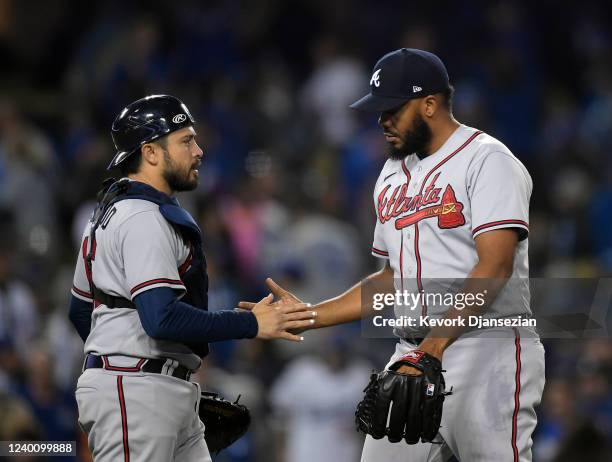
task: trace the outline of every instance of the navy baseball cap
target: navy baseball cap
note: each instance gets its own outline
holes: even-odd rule
[[[351,108],[371,112],[381,112],[393,109],[400,106],[411,99],[419,98],[447,90],[450,87],[448,73],[442,61],[434,54],[423,50],[407,48],[402,48],[387,54],[380,59],[373,68],[373,72],[370,82],[371,92],[367,95],[350,105]]]

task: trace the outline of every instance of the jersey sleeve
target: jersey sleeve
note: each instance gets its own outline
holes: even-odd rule
[[[486,155],[483,160],[468,171],[468,194],[470,198],[472,221],[472,234],[474,238],[480,234],[492,230],[506,228],[516,228],[519,233],[519,241],[527,238],[529,227],[529,202],[532,190],[532,181],[525,167],[511,154],[503,152],[491,152]]]
[[[92,296],[86,269],[85,264],[85,259],[87,252],[87,234],[85,232],[81,241],[81,245],[78,253],[71,291],[73,296],[81,300],[88,302],[93,302],[93,298]]]
[[[162,216],[153,211],[146,211],[132,216],[121,225],[120,236],[120,251],[128,288],[132,300],[141,293],[152,288],[163,287],[168,287],[184,293],[186,289],[180,278],[177,263],[179,255],[179,247],[182,243],[181,238]]]
[[[389,255],[387,247],[384,241],[383,231],[383,227],[377,218],[374,233],[374,237],[371,251],[373,255],[380,258],[384,258],[388,259]]]

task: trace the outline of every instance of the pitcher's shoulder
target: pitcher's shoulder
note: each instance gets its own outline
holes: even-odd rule
[[[511,150],[511,149],[498,139],[482,131],[474,140],[470,150],[469,161],[472,166],[480,164],[486,159],[492,157],[505,159],[509,162],[516,165],[527,174],[527,170],[521,161]]]
[[[501,152],[515,157],[511,150],[502,142],[496,138],[489,134],[485,132],[481,132],[474,140],[472,146],[472,150],[475,155],[481,155],[493,152]]]

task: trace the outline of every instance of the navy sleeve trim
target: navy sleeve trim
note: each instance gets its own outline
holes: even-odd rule
[[[233,339],[252,338],[256,336],[258,331],[257,320],[251,312],[246,311],[226,310],[211,312],[200,309],[179,300],[176,291],[168,287],[157,287],[138,294],[134,299],[144,331],[151,337],[160,340],[169,340],[185,344],[204,344],[210,342]]]
[[[85,341],[90,333],[91,325],[91,317],[93,309],[92,302],[90,301],[85,301],[72,295],[71,297],[69,311],[69,318],[82,340]]]

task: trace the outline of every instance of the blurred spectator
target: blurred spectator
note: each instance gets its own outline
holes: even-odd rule
[[[26,360],[28,348],[36,338],[39,332],[39,316],[32,291],[27,285],[16,277],[14,267],[15,251],[11,232],[6,230],[7,221],[3,222],[4,228],[0,234],[0,386],[0,390],[9,388],[20,378],[21,370],[20,365]]]
[[[585,424],[579,428],[566,439],[560,449],[558,454],[553,460],[553,462],[570,462],[578,460],[587,460],[591,462],[606,462],[612,459],[612,448],[609,442],[593,424]]]
[[[0,441],[37,441],[41,439],[42,435],[37,420],[26,403],[21,399],[9,394],[0,391],[0,415],[4,416],[0,421]]]
[[[337,146],[343,144],[356,130],[355,116],[348,106],[362,95],[366,87],[367,74],[362,64],[357,60],[342,53],[338,39],[327,36],[321,38],[314,44],[312,52],[315,65],[315,70],[303,87],[301,98],[306,109],[313,112],[316,119],[320,121],[320,131],[323,136],[322,142],[326,142]]]
[[[63,391],[57,388],[54,378],[54,361],[47,352],[44,345],[29,347],[30,352],[26,367],[26,379],[19,389],[19,393],[29,404],[40,425],[40,433],[43,440],[48,441],[75,441],[77,429],[76,420],[76,404],[72,389]],[[56,460],[74,460],[70,455]]]
[[[354,357],[349,350],[348,337],[333,337],[319,347],[318,355],[304,355],[292,361],[274,383],[270,393],[270,400],[277,419],[277,428],[282,437],[280,462],[288,461],[295,462],[334,462],[359,460],[362,441],[355,429],[353,419],[355,405],[360,399],[372,368],[366,361]]]
[[[14,215],[15,233],[13,246],[18,248],[26,255],[34,257],[54,258],[56,250],[50,243],[55,239],[58,215],[54,201],[54,190],[56,186],[56,160],[51,143],[45,134],[24,117],[13,103],[4,99],[0,104],[0,162],[3,172],[1,205],[11,209]],[[30,268],[32,279],[47,276],[41,268]]]

